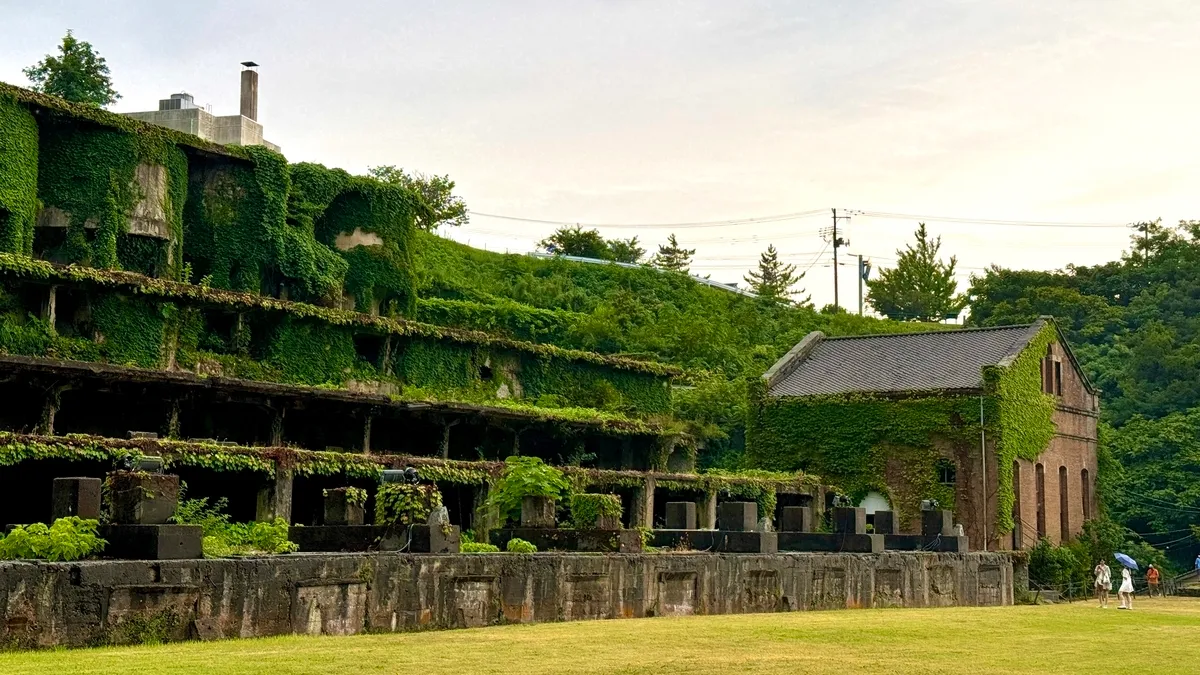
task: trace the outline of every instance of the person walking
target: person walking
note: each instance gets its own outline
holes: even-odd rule
[[[1197,556],[1195,562],[1195,568],[1196,570],[1200,570],[1200,554],[1197,554]]]
[[[1112,589],[1112,572],[1107,563],[1102,560],[1096,563],[1096,567],[1092,568],[1092,574],[1096,575],[1096,583],[1093,588],[1096,589],[1096,598],[1100,603],[1100,608],[1105,609],[1109,609],[1109,593]]]
[[[1161,597],[1163,594],[1159,585],[1160,579],[1160,572],[1153,564],[1149,564],[1146,575],[1148,586],[1148,596],[1152,598],[1157,592]]]
[[[1108,607],[1109,592],[1111,591],[1111,571],[1108,565],[1102,560],[1097,563],[1094,569],[1094,591],[1102,609]]]
[[[1134,590],[1131,571],[1127,567],[1123,567],[1122,572],[1122,581],[1118,591],[1118,595],[1120,602],[1118,609],[1125,609],[1132,610],[1133,606],[1133,594]]]

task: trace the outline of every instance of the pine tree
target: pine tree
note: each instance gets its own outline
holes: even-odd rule
[[[667,245],[659,245],[658,252],[650,261],[651,265],[661,269],[688,273],[693,256],[696,251],[695,249],[686,249],[679,246],[676,237],[673,233],[669,237]]]
[[[868,291],[866,301],[880,313],[894,320],[936,321],[957,316],[967,304],[966,296],[957,293],[955,276],[956,258],[952,255],[948,263],[943,263],[938,256],[941,244],[940,236],[931,240],[924,223],[920,223],[915,233],[916,245],[909,245],[903,250],[898,250],[898,261],[894,268],[881,271],[877,280],[867,281]]]
[[[796,274],[796,266],[780,262],[776,248],[771,244],[765,252],[761,254],[757,271],[751,271],[744,279],[750,286],[752,291],[760,297],[770,301],[783,302],[790,301],[793,296],[804,293],[804,288],[794,292],[793,287],[804,278],[805,273]],[[805,305],[811,303],[811,296],[806,296],[799,304]]]
[[[22,71],[31,82],[31,88],[36,91],[60,97],[68,101],[101,107],[110,105],[121,97],[113,87],[105,59],[94,52],[90,43],[76,39],[69,29],[59,48],[59,56],[48,55],[39,63]]]

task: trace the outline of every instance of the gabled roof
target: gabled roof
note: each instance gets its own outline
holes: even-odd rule
[[[1032,324],[1002,327],[828,338],[819,332],[810,333],[764,375],[769,396],[808,396],[853,393],[894,393],[920,391],[982,391],[984,367],[1009,365],[1051,319],[1044,316]],[[1068,347],[1067,352],[1077,369],[1077,364]]]

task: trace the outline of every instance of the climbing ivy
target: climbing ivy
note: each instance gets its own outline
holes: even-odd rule
[[[997,534],[1010,533],[1014,525],[1012,514],[1014,499],[1012,467],[1015,459],[1035,461],[1053,438],[1055,431],[1054,419],[1055,399],[1042,391],[1041,362],[1051,344],[1060,338],[1055,324],[1048,322],[1009,366],[984,369],[985,382],[998,401],[997,416],[989,427],[996,430],[997,479],[998,483],[996,511]]]
[[[597,519],[602,516],[620,518],[623,512],[621,500],[616,494],[576,493],[570,496],[570,508],[573,527],[577,529],[595,529],[597,525]]]
[[[0,90],[0,251],[23,254],[28,254],[32,252],[34,224],[38,208],[37,191],[38,163],[38,131],[35,119],[26,107],[17,103],[16,99]]]
[[[442,495],[435,485],[428,484],[414,485],[402,483],[385,483],[380,485],[376,493],[375,512],[375,525],[408,525],[426,522],[432,510],[442,505]]]

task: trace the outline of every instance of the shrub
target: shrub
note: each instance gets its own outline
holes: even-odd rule
[[[514,538],[507,541],[506,550],[511,553],[537,553],[537,547],[530,542],[519,538]]]
[[[573,526],[577,529],[595,529],[597,518],[601,516],[612,516],[619,519],[623,512],[621,501],[617,495],[609,494],[576,493],[571,496],[570,505]]]
[[[491,544],[475,542],[464,542],[460,544],[460,553],[495,553],[499,552],[499,548],[496,546]]]
[[[503,517],[514,520],[519,520],[522,501],[526,497],[542,497],[560,501],[569,491],[571,487],[562,471],[546,464],[536,457],[512,456],[505,460],[506,466],[490,492],[489,503]]]
[[[298,550],[298,546],[288,540],[289,525],[285,519],[277,518],[271,522],[231,523],[230,516],[226,513],[227,499],[223,497],[210,505],[207,498],[181,500],[172,519],[177,524],[201,525],[202,531],[202,545],[205,558],[215,558],[236,556],[291,553]]]
[[[440,492],[435,485],[415,485],[403,483],[383,483],[376,493],[375,525],[407,525],[426,522],[433,509],[442,505],[442,498]]]
[[[107,542],[96,534],[99,523],[95,520],[87,520],[72,516],[58,519],[49,527],[42,523],[16,527],[0,540],[0,559],[44,559],[50,561],[74,561],[94,555],[103,550]]]

